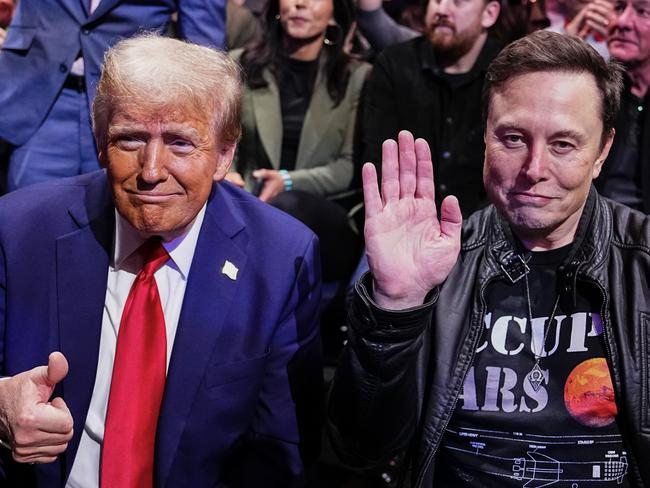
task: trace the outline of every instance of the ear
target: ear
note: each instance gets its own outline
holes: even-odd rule
[[[101,168],[107,168],[107,164],[108,162],[106,156],[106,149],[99,149],[98,152],[98,158],[100,165]]]
[[[234,143],[226,144],[224,143],[221,147],[219,151],[217,164],[215,170],[213,177],[213,181],[219,182],[225,177],[229,170],[233,160],[235,151],[237,146],[237,142],[232,142]]]
[[[604,162],[607,158],[613,142],[615,134],[615,129],[612,129],[608,135],[604,146],[602,150],[594,164],[592,172],[592,179],[596,179],[599,175],[602,169]]]
[[[499,16],[501,8],[499,2],[492,0],[487,3],[483,9],[481,20],[481,24],[483,28],[487,29],[493,26],[496,22]]]

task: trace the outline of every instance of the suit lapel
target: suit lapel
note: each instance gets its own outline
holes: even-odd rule
[[[300,169],[308,166],[309,162],[313,160],[313,156],[317,148],[328,128],[331,120],[335,113],[332,109],[333,102],[328,93],[323,75],[323,62],[321,61],[313,93],[303,124],[296,159],[296,169]]]
[[[93,13],[88,16],[88,22],[93,22],[100,18],[112,9],[118,4],[120,0],[100,0],[99,5]],[[84,3],[89,4],[91,0],[80,0]],[[89,10],[89,5],[86,6],[86,12],[90,11]]]
[[[87,22],[88,14],[88,5],[85,5],[86,0],[58,0],[61,4],[71,15],[77,22],[81,25]]]
[[[102,189],[97,186],[87,188],[94,202],[102,202],[93,209],[86,203],[70,208],[69,212],[79,229],[58,239],[56,243],[58,312],[60,347],[69,364],[69,372],[62,384],[64,398],[73,416],[75,428],[73,437],[66,453],[65,473],[67,479],[75,457],[93,390],[98,356],[103,309],[105,299],[107,274],[114,226],[114,213],[107,187],[104,183]]]
[[[156,478],[159,486],[165,486],[166,481],[191,409],[192,401],[202,381],[207,367],[238,288],[239,281],[230,278],[221,271],[227,259],[236,266],[239,274],[244,273],[247,257],[233,239],[244,227],[231,204],[224,196],[224,190],[217,184],[206,213],[193,259],[173,347],[157,433],[156,468]]]
[[[265,78],[268,83],[267,87],[249,91],[253,102],[255,122],[261,142],[272,165],[275,169],[279,169],[280,164],[282,137],[282,121],[279,90],[276,84],[272,77],[265,73]]]

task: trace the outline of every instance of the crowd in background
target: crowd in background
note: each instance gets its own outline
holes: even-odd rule
[[[650,214],[650,132],[648,86],[650,82],[650,7],[637,0],[433,0],[357,0],[228,0],[225,9],[208,0],[146,2],[128,16],[119,14],[120,0],[87,0],[87,18],[80,20],[67,11],[49,28],[41,21],[48,4],[60,1],[0,0],[0,153],[3,193],[36,183],[95,170],[100,167],[91,127],[90,108],[105,49],[117,40],[144,30],[159,30],[198,43],[225,48],[241,65],[245,87],[241,108],[242,134],[228,180],[302,221],[319,236],[324,287],[322,333],[327,358],[333,364],[346,336],[342,330],[346,289],[363,254],[363,217],[360,172],[363,161],[380,165],[382,142],[404,129],[427,140],[432,150],[437,203],[449,194],[458,196],[464,218],[487,203],[482,174],[484,146],[481,98],[487,67],[506,44],[540,28],[582,37],[603,56],[624,64],[626,79],[614,145],[596,183],[601,194]],[[349,486],[392,485],[390,465],[368,474],[347,473]],[[336,481],[323,468],[314,475],[314,486],[338,486]]]

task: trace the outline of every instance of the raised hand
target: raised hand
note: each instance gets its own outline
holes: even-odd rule
[[[369,265],[374,281],[374,299],[380,307],[395,310],[421,305],[427,293],[446,279],[455,263],[459,253],[462,216],[457,199],[450,195],[442,202],[440,220],[437,215],[431,154],[427,143],[422,138],[414,141],[411,132],[401,131],[398,136],[399,146],[392,140],[385,141],[382,147],[382,172],[381,195],[378,188],[376,169],[370,162],[363,166],[363,188],[366,213],[365,238]]]
[[[58,455],[65,451],[73,432],[73,419],[63,399],[58,397],[48,402],[56,384],[63,380],[68,371],[68,362],[60,352],[53,352],[49,357],[48,366],[41,366],[0,381],[0,438],[12,448],[14,461],[26,463],[46,463],[54,461]]]
[[[611,20],[614,15],[613,5],[610,0],[592,0],[576,14],[576,15],[567,25],[565,30],[568,34],[580,37],[585,40],[589,33],[596,34],[606,37],[608,33],[608,28]]]

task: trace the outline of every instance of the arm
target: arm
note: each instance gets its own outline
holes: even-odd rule
[[[375,2],[370,2],[366,1],[359,1],[359,7],[357,11],[357,18],[359,29],[375,51],[379,52],[391,45],[407,41],[421,34],[414,30],[399,24],[385,12],[379,1],[377,6]]]
[[[226,24],[226,0],[178,0],[178,17],[179,37],[200,44],[224,49],[225,44]]]
[[[54,461],[58,455],[65,451],[73,433],[73,419],[63,399],[59,397],[50,400],[55,386],[67,375],[68,365],[64,356],[57,351],[50,354],[48,366],[39,366],[28,371],[9,377],[5,377],[0,380],[0,439],[3,445],[0,449],[9,449],[14,461],[21,463],[48,463]],[[0,247],[0,377],[6,375],[5,352],[7,293],[6,264],[4,250]],[[0,473],[0,482],[5,474]]]
[[[267,364],[257,409],[250,431],[229,464],[226,486],[259,486],[280,488],[302,486],[307,465],[316,459],[320,446],[320,435],[322,423],[322,402],[323,390],[322,363],[319,324],[320,288],[320,274],[317,241],[312,237],[303,255],[295,258],[296,277],[282,315],[276,329]]]
[[[428,365],[426,332],[437,295],[436,288],[444,282],[456,262],[460,247],[461,214],[456,197],[447,197],[442,204],[440,221],[436,213],[432,163],[427,144],[422,138],[414,142],[410,133],[403,131],[399,135],[399,147],[392,141],[386,141],[383,146],[382,183],[380,196],[374,165],[366,164],[363,169],[364,196],[366,208],[365,236],[371,277],[367,276],[357,284],[356,295],[349,313],[350,337],[333,383],[328,411],[328,428],[335,447],[348,461],[363,465],[381,463],[407,448],[415,431],[421,400],[422,388],[418,387],[418,376],[426,375]]]

